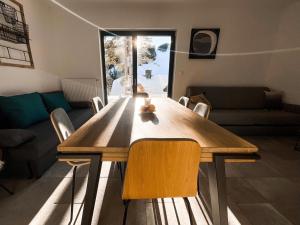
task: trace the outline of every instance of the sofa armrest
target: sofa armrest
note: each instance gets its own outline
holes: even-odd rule
[[[283,103],[283,109],[288,112],[296,113],[300,114],[300,105],[291,104],[285,103]]]
[[[23,129],[1,129],[0,132],[0,148],[11,148],[16,147],[29,141],[35,138],[36,136],[37,135],[33,132],[29,130]]]

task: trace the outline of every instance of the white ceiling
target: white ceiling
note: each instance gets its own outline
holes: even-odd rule
[[[91,2],[96,3],[222,3],[227,2],[240,4],[241,3],[254,3],[254,2],[263,4],[268,3],[272,4],[277,3],[287,3],[299,1],[300,0],[59,0],[57,1],[64,2],[76,2],[87,3]]]
[[[54,0],[70,7],[74,4],[79,4],[83,6],[81,7],[87,6],[91,6],[101,4],[110,5],[115,7],[118,4],[122,6],[127,5],[135,5],[139,6],[146,5],[144,6],[153,5],[158,5],[163,4],[161,5],[169,4],[170,6],[183,5],[196,5],[206,7],[260,7],[269,8],[276,7],[283,8],[291,4],[300,0]]]

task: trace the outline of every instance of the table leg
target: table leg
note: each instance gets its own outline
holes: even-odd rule
[[[102,163],[101,159],[102,155],[93,155],[95,156],[91,156],[91,164],[90,164],[88,180],[85,198],[84,203],[84,207],[83,212],[81,225],[90,225],[92,221],[93,214],[94,208],[97,192],[101,169]]]
[[[226,182],[224,157],[222,156],[213,156],[213,161],[212,163],[208,163],[208,171],[209,185],[211,202],[212,210],[212,221],[214,225],[228,225],[227,204]]]

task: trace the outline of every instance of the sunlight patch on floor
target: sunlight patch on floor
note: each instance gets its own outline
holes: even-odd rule
[[[69,186],[71,186],[72,178],[68,178],[72,176],[72,168],[66,175],[64,179],[62,180],[54,191],[44,204],[39,211],[31,221],[29,225],[54,224],[58,225],[59,224],[69,224],[71,204],[59,203],[60,201],[66,193]],[[100,210],[102,206],[103,199],[106,187],[111,164],[110,162],[104,162],[101,171],[101,177],[99,182],[98,193],[96,201],[95,210]],[[78,218],[77,222],[81,221],[82,209],[81,204],[82,206],[83,196],[81,203],[75,201],[74,208],[74,212],[73,219]],[[87,176],[85,176],[84,181],[75,195],[75,200],[78,195],[85,196],[81,193],[85,193],[87,182]],[[99,219],[96,213],[92,221]],[[67,199],[71,201],[71,197],[68,196]],[[55,217],[51,215],[56,214]],[[68,192],[67,195],[71,195]],[[79,185],[78,182],[75,184]]]

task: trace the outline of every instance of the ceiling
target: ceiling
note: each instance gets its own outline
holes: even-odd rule
[[[57,1],[64,2],[72,2],[91,3],[224,3],[224,1],[225,0],[59,0]],[[243,3],[251,3],[255,2],[264,4],[267,3],[273,4],[276,3],[289,3],[298,1],[300,0],[226,0],[225,2],[236,3],[238,4]]]

